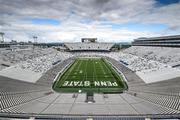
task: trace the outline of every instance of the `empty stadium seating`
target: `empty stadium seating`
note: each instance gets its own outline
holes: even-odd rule
[[[41,77],[33,83],[26,81],[22,81],[10,78],[6,76],[0,76],[0,114],[13,113],[24,114],[29,113],[41,115],[41,114],[56,115],[127,115],[152,115],[159,114],[161,115],[168,114],[172,115],[180,113],[180,83],[178,77],[163,81],[156,81],[152,83],[146,83],[143,79],[143,77],[138,75],[138,73],[142,73],[148,75],[155,72],[160,72],[166,69],[168,70],[177,69],[172,66],[177,65],[179,60],[179,56],[175,56],[175,52],[179,51],[179,49],[159,48],[154,47],[153,49],[133,46],[123,51],[117,52],[96,52],[92,51],[84,52],[60,52],[50,48],[44,49],[40,48],[32,50],[22,51],[12,51],[6,50],[0,51],[1,59],[0,63],[11,65],[8,67],[2,67],[1,71],[2,71],[13,66],[36,73],[42,73]],[[61,93],[57,93],[52,90],[52,85],[56,76],[78,57],[103,57],[109,61],[118,71],[122,72],[130,89],[121,94],[94,94],[94,103],[86,103],[86,94]],[[80,46],[68,43],[67,46],[72,50],[77,50],[81,49],[84,50],[88,49],[95,50],[109,50],[112,45],[104,43],[105,44],[85,43],[84,45]],[[166,55],[161,49],[169,50],[169,55]],[[115,118],[106,118],[110,120]],[[94,117],[93,119],[98,119]]]
[[[71,50],[107,50],[105,51],[110,50],[110,48],[115,44],[109,43],[66,43],[65,45]]]
[[[7,66],[11,66],[23,61],[34,59],[34,58],[46,55],[51,54],[51,52],[55,51],[54,50],[50,48],[51,49],[34,48],[36,49],[27,49],[15,50],[13,51],[10,49],[1,48],[0,51],[0,70],[1,70],[7,67]]]
[[[150,60],[159,61],[161,63],[167,64],[173,67],[173,66],[175,67],[179,65],[180,63],[180,52],[179,54],[180,48],[164,47],[154,47],[148,46],[150,47],[146,46],[133,46],[129,48],[125,50],[124,49],[124,53],[127,53],[139,56]]]
[[[51,53],[49,55],[45,55],[40,57],[35,57],[37,58],[27,60],[22,64],[20,64],[20,67],[23,69],[28,69],[35,72],[39,72],[43,73],[45,72],[52,67],[54,62],[61,61],[63,61],[71,56],[71,54],[62,52],[55,52]]]

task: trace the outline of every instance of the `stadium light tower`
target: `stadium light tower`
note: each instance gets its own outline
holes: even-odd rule
[[[6,33],[0,32],[0,36],[1,38],[0,39],[0,43],[4,42],[4,34]]]
[[[35,43],[37,43],[37,39],[38,37],[37,36],[33,36],[34,42]]]
[[[33,47],[33,51],[34,53],[35,45],[36,43],[37,45],[37,39],[38,37],[37,36],[33,36],[34,42]]]

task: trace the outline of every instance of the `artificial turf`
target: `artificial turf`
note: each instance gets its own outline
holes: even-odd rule
[[[117,72],[110,63],[108,63],[105,59],[101,58],[77,58],[75,61],[60,74],[59,75],[53,85],[53,89],[58,92],[88,92],[107,93],[111,93],[122,92],[128,88],[127,85],[123,79],[122,75]]]

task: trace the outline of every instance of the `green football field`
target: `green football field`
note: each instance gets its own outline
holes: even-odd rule
[[[121,75],[104,59],[100,58],[79,58],[77,59],[76,59],[74,63],[73,63],[62,72],[57,78],[53,85],[53,89],[58,92],[90,92],[105,93],[109,93],[122,92],[122,91],[127,89],[127,86]]]

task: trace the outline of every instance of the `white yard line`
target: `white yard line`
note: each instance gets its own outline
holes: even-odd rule
[[[95,67],[94,60],[93,61],[93,67],[95,75],[95,80],[97,80],[97,76]]]
[[[106,68],[106,70],[107,68],[110,73],[111,73],[111,72],[104,62],[103,60],[103,63]],[[113,78],[115,79],[113,80],[116,80],[112,74],[109,75]],[[108,64],[108,63],[107,62],[107,64]]]
[[[84,82],[86,79],[87,81],[87,65],[88,61],[86,61],[85,68],[85,72],[83,73],[85,73],[84,77],[85,75],[85,80],[83,78]]]
[[[98,62],[99,65],[104,74],[106,74],[106,73],[103,68],[101,64],[101,62]]]
[[[86,70],[87,66],[87,62],[86,61],[85,67],[83,79],[83,81],[86,81],[87,79],[87,74]]]
[[[74,64],[74,65],[71,66],[70,70],[64,80],[65,81],[72,71],[78,62],[76,64],[76,60]]]

